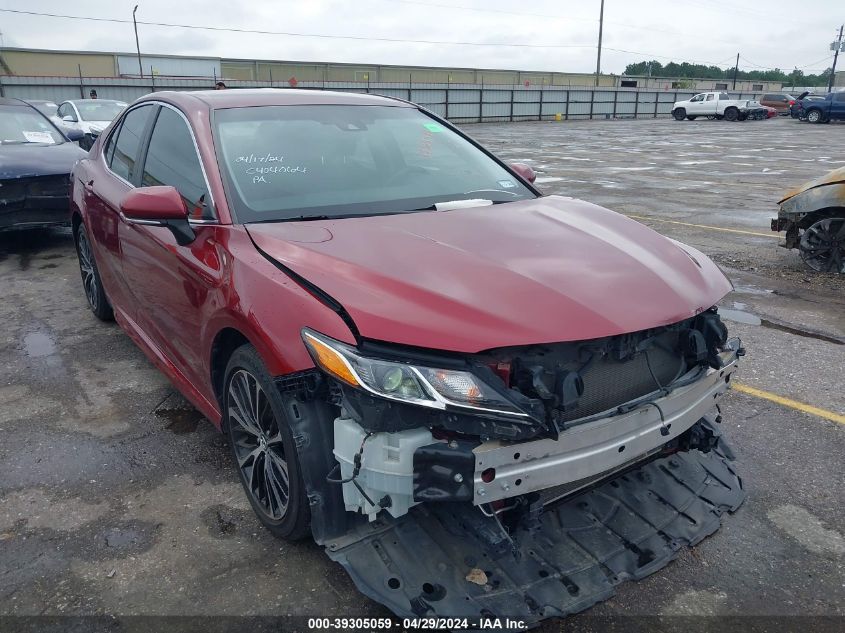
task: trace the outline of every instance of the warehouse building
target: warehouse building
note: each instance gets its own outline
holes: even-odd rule
[[[282,84],[339,82],[417,84],[461,84],[529,86],[595,86],[595,75],[590,73],[543,72],[514,70],[355,64],[344,63],[233,59],[215,57],[143,55],[139,61],[137,54],[7,48],[0,50],[0,74],[24,77],[76,77],[93,78],[150,76],[250,82],[258,81]],[[726,81],[649,77],[632,77],[604,74],[599,77],[599,87],[634,88],[666,91],[679,90],[733,90],[733,84]],[[780,82],[738,81],[735,90],[743,92],[777,91],[781,89]]]

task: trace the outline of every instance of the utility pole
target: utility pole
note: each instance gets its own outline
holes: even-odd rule
[[[137,56],[138,60],[140,77],[143,78],[143,70],[139,42],[137,25],[136,16],[136,12],[139,5],[135,5],[132,13],[133,21],[136,43]]]
[[[733,85],[732,90],[736,91],[736,86],[738,71],[738,66],[740,54],[738,52],[737,56],[736,63],[734,71],[733,80]]]
[[[599,86],[599,79],[601,71],[601,54],[602,44],[603,24],[603,20],[604,0],[601,0],[598,42],[597,61],[595,82],[595,86]]]
[[[835,53],[830,77],[829,79],[828,92],[832,92],[835,76],[837,62],[839,50],[842,48],[843,36],[843,29],[845,25],[841,25],[840,27],[838,40],[837,40],[835,48]]]

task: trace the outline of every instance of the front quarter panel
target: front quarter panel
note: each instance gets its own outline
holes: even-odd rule
[[[313,363],[302,342],[300,332],[303,327],[308,327],[345,342],[355,344],[355,338],[339,315],[294,281],[259,252],[242,225],[219,226],[221,242],[224,272],[218,300],[211,304],[212,310],[204,316],[202,343],[207,365],[204,372],[208,379],[203,391],[212,396],[212,351],[216,338],[224,330],[229,328],[241,332],[258,351],[271,375],[276,376],[312,368]]]

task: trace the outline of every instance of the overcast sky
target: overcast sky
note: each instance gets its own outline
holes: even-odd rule
[[[323,38],[219,32],[139,25],[141,52],[150,53],[251,58],[594,72],[600,0],[533,0],[529,3],[506,0],[263,0],[138,0],[138,21],[354,37],[481,43],[485,46]],[[829,46],[845,16],[845,0],[765,0],[757,3],[722,0],[606,0],[602,63],[603,72],[621,74],[626,64],[644,59],[705,62],[730,67],[740,51],[742,69],[803,67],[806,73],[821,71],[831,64]],[[15,47],[134,52],[133,24],[101,23],[0,12],[2,45]],[[53,0],[0,0],[0,8],[70,15],[130,19],[135,1]],[[549,45],[562,48],[510,47],[503,44]]]

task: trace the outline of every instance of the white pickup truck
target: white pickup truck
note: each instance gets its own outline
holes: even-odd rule
[[[703,116],[730,121],[741,120],[745,118],[746,110],[746,100],[733,100],[726,92],[706,92],[695,95],[690,100],[674,102],[672,113],[675,120],[681,121],[685,119],[694,120],[699,116]]]

